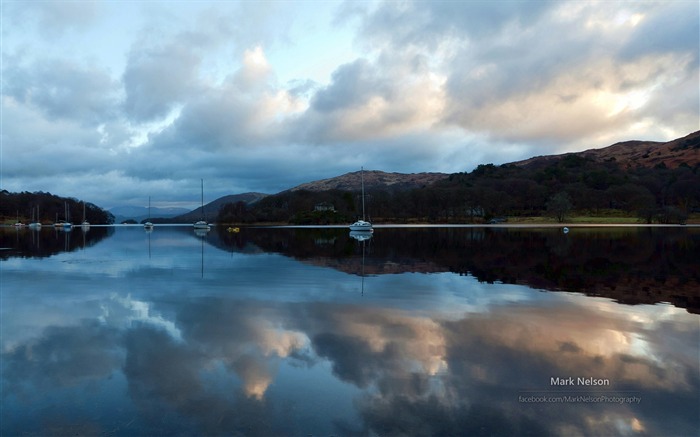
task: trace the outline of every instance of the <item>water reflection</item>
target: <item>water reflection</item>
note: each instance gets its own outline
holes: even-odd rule
[[[462,260],[453,250],[488,240],[504,251],[500,238],[520,240],[528,235],[453,234],[452,240],[437,233],[425,239],[423,256],[405,249],[422,235],[394,235],[379,229],[371,240],[355,241],[347,232],[244,230],[237,234],[211,232],[204,238],[193,236],[190,229],[160,228],[150,236],[139,230],[120,229],[109,239],[86,250],[79,269],[71,268],[76,253],[66,252],[52,259],[19,259],[4,262],[2,298],[2,434],[232,435],[693,435],[700,425],[699,316],[668,304],[626,306],[607,299],[570,293],[547,293],[518,284],[485,281],[445,264],[445,259]],[[557,396],[561,392],[640,397],[641,403],[524,403],[520,396]],[[609,378],[610,387],[551,387],[551,377]],[[533,243],[569,253],[584,242],[533,233]],[[674,235],[659,239],[675,261],[683,247],[697,248]],[[372,291],[361,298],[356,291],[366,262]],[[476,255],[461,251],[469,263]],[[609,245],[588,241],[586,246]]]
[[[0,227],[0,260],[5,260],[14,257],[28,257],[37,258],[53,256],[58,253],[84,249],[95,244],[114,234],[114,227],[95,227],[81,228],[81,232],[72,232],[72,228],[56,227],[33,228],[25,227],[17,229],[8,227]]]
[[[700,251],[700,229],[666,228],[576,228],[566,235],[558,229],[476,228],[436,228],[379,229],[372,240],[373,256],[367,260],[367,274],[431,273],[450,272],[473,276],[483,282],[520,284],[553,291],[571,291],[612,298],[620,302],[634,304],[668,302],[694,313],[700,313],[700,261],[697,255]],[[277,229],[259,233],[251,230],[240,236],[266,251],[281,253],[303,261],[326,266],[349,272],[357,272],[357,254],[350,239],[340,229]],[[314,243],[318,238],[333,239],[334,244],[321,246]]]

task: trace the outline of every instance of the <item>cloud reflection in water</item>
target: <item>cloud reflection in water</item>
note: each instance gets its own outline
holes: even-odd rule
[[[115,284],[107,281],[102,294],[92,287],[88,303],[80,303],[81,287],[52,296],[50,287],[38,283],[33,295],[41,299],[40,311],[53,308],[66,316],[61,324],[55,317],[40,327],[37,316],[25,333],[18,318],[11,319],[7,336],[3,335],[3,432],[68,432],[132,434],[222,434],[263,435],[318,434],[399,435],[549,434],[624,435],[644,434],[685,435],[698,430],[700,330],[697,315],[669,305],[627,306],[605,299],[566,293],[545,293],[512,284],[473,284],[473,278],[446,273],[429,275],[401,274],[365,278],[370,293],[348,295],[358,277],[313,266],[277,256],[245,256],[247,268],[259,273],[257,293],[249,289],[250,278],[227,277],[220,266],[230,254],[208,248],[211,272],[202,280],[194,269],[189,280],[175,271],[178,292],[162,288],[137,269],[123,271],[120,281],[130,281],[132,293],[115,291]],[[551,377],[609,378],[611,386],[588,391],[592,393],[631,394],[643,398],[640,404],[526,404],[518,401],[522,393],[554,394],[563,387],[550,387]],[[20,298],[3,292],[3,317],[15,306],[30,314]],[[326,292],[301,290],[315,281],[337,285]],[[297,274],[284,285],[278,274],[293,266]],[[458,293],[484,293],[482,297],[466,296],[460,301]],[[18,272],[9,272],[5,279],[10,285]]]

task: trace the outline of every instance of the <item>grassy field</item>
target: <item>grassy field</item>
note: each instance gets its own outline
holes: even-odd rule
[[[613,215],[572,215],[564,220],[565,223],[578,224],[645,224],[636,217]],[[552,217],[541,216],[543,217],[508,217],[508,223],[515,224],[554,224],[558,222]],[[692,214],[688,217],[687,224],[700,224],[700,214]]]
[[[581,224],[640,224],[639,218],[633,217],[624,217],[602,216],[572,216],[567,218],[563,221],[566,223]],[[549,224],[554,224],[558,222],[552,217],[510,217],[507,223],[520,224],[539,224],[544,223]]]

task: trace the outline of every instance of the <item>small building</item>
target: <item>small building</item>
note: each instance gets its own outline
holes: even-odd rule
[[[333,204],[326,202],[321,202],[323,203],[316,204],[314,208],[314,211],[329,211],[334,212],[336,211]]]

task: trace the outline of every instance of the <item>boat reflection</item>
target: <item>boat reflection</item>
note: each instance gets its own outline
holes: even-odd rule
[[[361,241],[365,241],[371,239],[373,235],[373,232],[367,231],[350,231],[349,235],[356,240]]]
[[[195,236],[202,238],[202,237],[206,237],[210,229],[209,227],[205,228],[194,228],[194,232]]]
[[[366,231],[351,231],[349,234],[352,238],[360,242],[362,246],[362,255],[361,270],[360,274],[361,278],[361,296],[364,296],[365,280],[365,258],[366,242],[372,238],[374,232]]]
[[[82,232],[72,232],[72,227],[54,227],[45,226],[40,228],[21,230],[16,230],[12,228],[0,228],[0,246],[9,249],[0,251],[0,260],[8,259],[12,257],[33,258],[49,257],[62,252],[67,252],[91,246],[96,244],[114,234],[114,228],[92,226],[88,229],[82,229]]]

